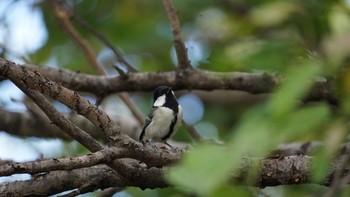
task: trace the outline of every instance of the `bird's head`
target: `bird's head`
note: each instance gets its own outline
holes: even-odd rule
[[[165,105],[167,101],[174,100],[176,101],[176,99],[171,87],[165,86],[160,86],[156,88],[153,93],[154,100],[153,107],[158,107],[163,106]]]

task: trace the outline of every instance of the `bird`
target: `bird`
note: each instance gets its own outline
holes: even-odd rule
[[[182,123],[182,117],[183,113],[181,105],[179,104],[173,91],[171,87],[165,86],[163,85],[156,88],[153,93],[153,106],[144,123],[139,139],[143,144],[150,143],[154,147],[156,147],[154,142],[159,142],[163,143],[167,145],[173,149],[173,147],[166,141],[174,135]]]

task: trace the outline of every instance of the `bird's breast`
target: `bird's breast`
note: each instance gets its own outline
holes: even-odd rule
[[[164,107],[160,107],[154,112],[153,117],[153,121],[158,124],[156,125],[165,126],[169,126],[169,123],[173,120],[174,116],[174,114],[172,110],[168,108]]]
[[[151,122],[146,129],[145,138],[146,139],[152,139],[156,141],[161,141],[162,138],[168,134],[171,125],[174,118],[174,114],[172,110],[168,108],[164,107],[158,107],[153,113],[152,121]]]

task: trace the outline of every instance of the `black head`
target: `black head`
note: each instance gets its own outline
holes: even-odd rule
[[[154,102],[153,107],[157,107],[162,106],[170,108],[172,108],[172,109],[176,107],[177,108],[178,103],[174,94],[171,87],[165,86],[158,86],[154,91],[154,96],[153,94],[154,100]]]
[[[158,97],[171,93],[172,90],[171,87],[165,86],[160,86],[156,88],[153,93],[154,101],[156,101]]]

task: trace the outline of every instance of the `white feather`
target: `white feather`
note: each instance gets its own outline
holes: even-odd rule
[[[156,111],[155,109],[153,116],[152,121],[148,126],[145,131],[145,133],[144,140],[148,140],[151,139],[155,141],[161,141],[164,136],[166,135],[169,130],[170,125],[173,118],[173,112],[171,109],[164,107],[159,107]]]
[[[155,107],[160,107],[164,105],[166,100],[164,99],[166,99],[166,95],[165,94],[157,98],[153,105]]]

